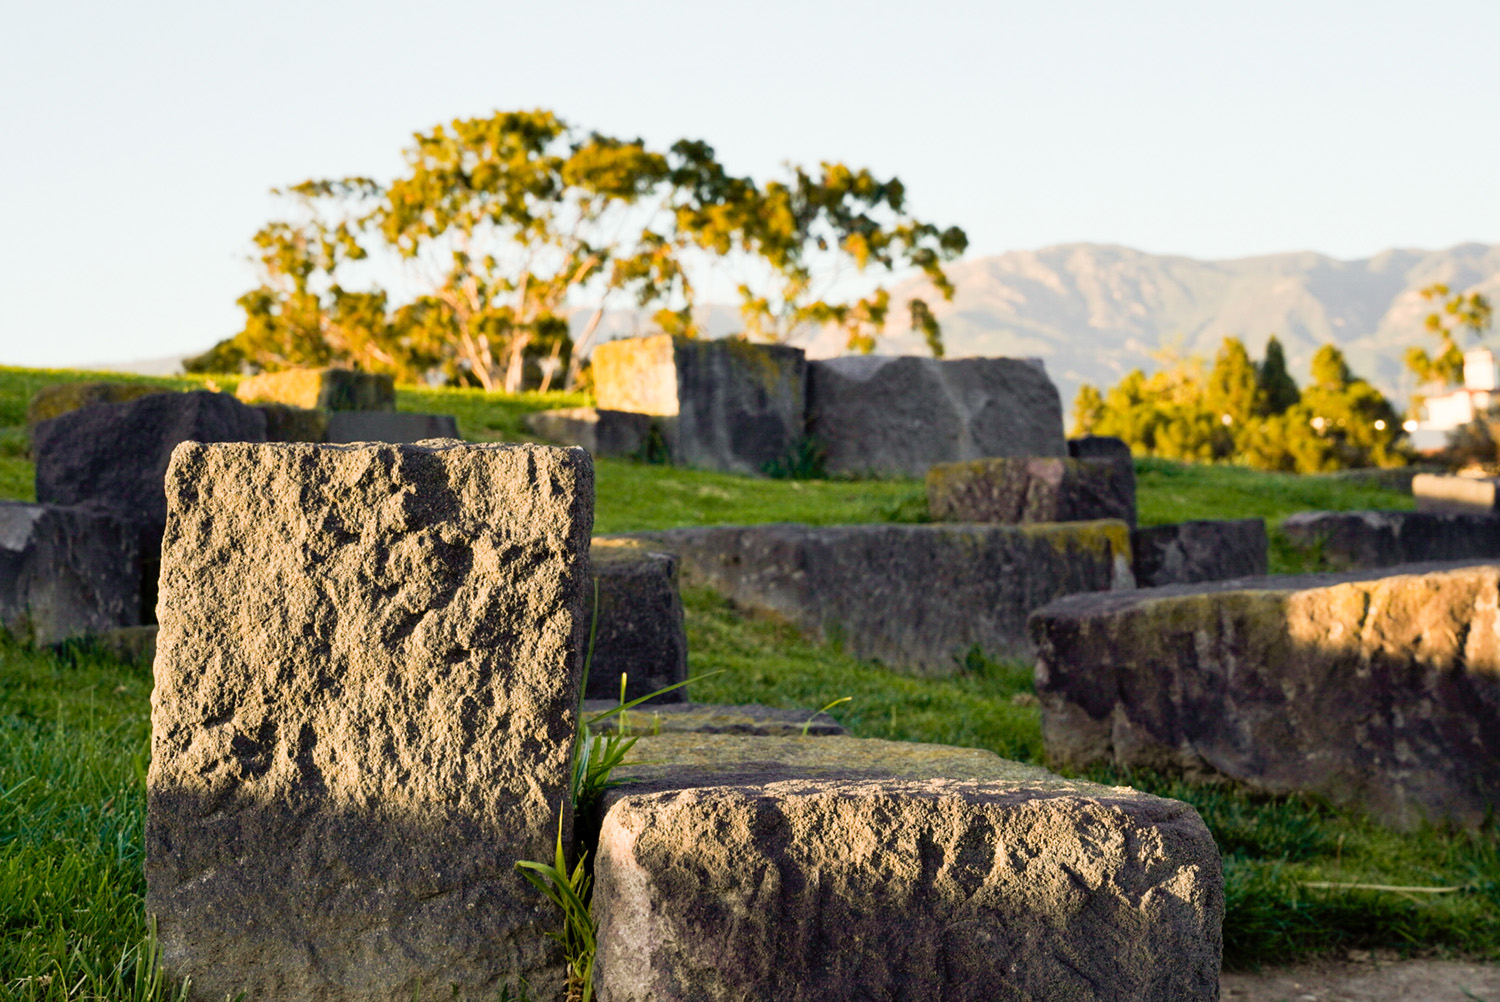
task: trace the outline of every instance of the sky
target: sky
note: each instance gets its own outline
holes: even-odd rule
[[[229,2],[11,3],[0,48],[0,364],[67,367],[201,352],[240,328],[236,297],[256,284],[249,237],[279,210],[268,189],[316,176],[396,176],[410,134],[454,118],[546,107],[579,126],[665,145],[682,136],[708,140],[731,170],[765,179],[785,164],[838,160],[902,178],[917,216],[968,231],[971,257],[1083,240],[1211,259],[1306,249],[1356,259],[1392,246],[1437,249],[1468,241],[1500,243],[1500,6],[1493,0],[1364,0],[944,2],[527,2]]]

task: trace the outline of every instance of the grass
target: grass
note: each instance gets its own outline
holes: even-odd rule
[[[154,974],[142,897],[143,780],[148,750],[150,671],[86,646],[39,652],[0,638],[0,1000],[165,999],[170,993]],[[1228,906],[1225,928],[1226,958],[1234,966],[1279,963],[1312,953],[1347,948],[1446,951],[1500,959],[1500,837],[1433,830],[1397,835],[1308,799],[1265,799],[1159,776],[1096,773],[1093,778],[1132,785],[1191,802],[1206,820],[1224,855]],[[784,623],[744,618],[711,591],[684,591],[693,674],[723,671],[692,686],[694,700],[815,708],[849,696],[828,712],[856,735],[987,748],[1011,758],[1040,762],[1043,752],[1029,665],[990,661],[974,651],[951,679],[914,678],[807,641]],[[920,481],[761,480],[603,459],[597,465],[596,529],[601,532],[770,521],[837,523],[922,520],[926,501]],[[1409,497],[1334,477],[1301,477],[1147,460],[1138,462],[1139,504],[1144,525],[1196,518],[1264,517],[1272,527],[1272,570],[1302,570],[1313,557],[1278,540],[1274,526],[1298,509],[1410,508]],[[513,441],[523,436],[526,411],[586,402],[563,394],[502,397],[473,390],[400,389],[399,409],[454,413],[466,438]],[[33,469],[26,455],[24,404],[39,386],[64,379],[119,378],[112,375],[0,368],[0,498],[28,499]],[[1306,887],[1314,882],[1462,887],[1457,893],[1424,896]],[[205,379],[149,380],[188,388]]]

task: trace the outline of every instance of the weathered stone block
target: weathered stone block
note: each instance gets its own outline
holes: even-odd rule
[[[1036,612],[1031,621],[1038,652],[1036,679],[1048,756],[1073,767],[1095,762],[1223,776],[1268,793],[1308,791],[1366,810],[1383,823],[1406,829],[1430,818],[1477,826],[1500,802],[1500,566],[1425,564],[1365,573],[1263,578],[1064,598]]]
[[[674,555],[624,541],[596,540],[591,551],[593,571],[598,584],[597,626],[587,689],[588,698],[620,699],[620,676],[625,674],[627,702],[687,679],[687,641],[683,609],[678,590],[678,559]],[[653,698],[652,703],[679,702],[687,698],[683,687]]]
[[[1500,557],[1500,517],[1490,514],[1395,511],[1363,511],[1345,512],[1317,511],[1295,513],[1283,521],[1282,530],[1290,539],[1301,546],[1318,547],[1327,565],[1336,570],[1381,568],[1407,563]]]
[[[558,828],[569,839],[568,780],[588,615],[593,466],[583,450],[449,443],[416,446],[190,445],[178,447],[166,479],[170,513],[164,548],[146,840],[147,910],[158,916],[164,968],[174,976],[192,975],[195,997],[358,999],[450,999],[492,999],[525,976],[537,998],[561,988],[552,909],[515,871],[516,859],[551,859]]]
[[[1059,595],[1132,586],[1127,528],[1119,521],[1102,521],[1029,526],[945,525],[869,525],[826,527],[791,524],[693,528],[631,535],[679,556],[685,582],[715,588],[744,610],[790,621],[816,639],[836,644],[854,655],[935,674],[955,673],[958,659],[975,644],[991,656],[1030,656],[1025,617]]]
[[[58,384],[43,387],[32,396],[27,409],[27,424],[32,426],[84,407],[105,403],[123,403],[153,394],[174,392],[173,388],[150,383],[117,381],[93,381]]]
[[[672,762],[654,767],[654,779],[613,791],[601,828],[595,876],[600,949],[596,979],[600,1001],[659,1000],[940,998],[945,1000],[1038,999],[1140,1000],[1217,999],[1223,895],[1219,858],[1210,835],[1191,807],[1124,789],[1074,783],[967,748],[945,763],[935,746],[899,746],[895,752],[859,748],[897,744],[834,737],[780,740],[716,736],[665,735],[641,740],[638,754],[657,760],[690,741],[705,766],[683,770]],[[822,763],[809,769],[775,763],[789,745]],[[740,775],[724,763],[726,750],[739,753],[760,775]]]
[[[592,357],[596,399],[600,408],[658,416],[672,463],[745,474],[761,474],[767,465],[787,459],[804,436],[806,364],[802,350],[785,346],[753,344],[739,339],[697,340],[661,335],[611,341],[598,345]]]
[[[653,427],[659,420],[648,414],[588,407],[579,407],[536,412],[527,415],[523,421],[530,432],[552,442],[583,447],[596,456],[645,457]]]
[[[1054,458],[1020,457],[986,459],[932,466],[925,475],[930,516],[938,521],[1014,524],[1119,519],[1134,527],[1136,516],[1133,470],[1116,463]]]
[[[1500,478],[1475,478],[1445,475],[1419,474],[1412,478],[1412,490],[1418,511],[1441,513],[1495,514],[1500,511]]]
[[[95,635],[141,622],[142,556],[138,528],[132,523],[107,514],[80,508],[0,501],[0,624],[17,637],[45,646],[71,638]]]
[[[808,365],[807,432],[826,450],[826,467],[831,472],[922,477],[932,464],[995,457],[1066,457],[1061,403],[1056,388],[1038,361],[1006,358],[933,359],[910,356],[866,355],[814,361]]]
[[[363,442],[395,444],[410,444],[435,439],[456,439],[460,437],[456,420],[452,415],[367,411],[336,411],[328,415],[326,441],[332,444],[351,444]]]
[[[1133,470],[1134,460],[1130,447],[1125,441],[1117,437],[1089,435],[1066,439],[1068,456],[1078,460],[1114,462],[1130,466]]]
[[[261,403],[253,406],[266,417],[266,441],[273,442],[323,443],[327,438],[329,416],[328,412],[274,403]]]
[[[1135,578],[1140,588],[1223,580],[1267,574],[1268,568],[1268,538],[1264,523],[1260,518],[1233,520],[1201,520],[1140,528],[1132,532],[1131,543]]]
[[[235,393],[240,400],[250,403],[278,403],[304,409],[318,409],[326,411],[363,411],[388,412],[396,410],[394,379],[390,374],[373,373],[338,367],[295,369],[257,375],[241,381]]]

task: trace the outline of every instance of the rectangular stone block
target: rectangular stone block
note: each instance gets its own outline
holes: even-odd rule
[[[655,765],[621,770],[642,780],[609,793],[597,852],[595,902],[599,934],[596,986],[601,1002],[779,1000],[943,999],[947,1002],[987,1002],[994,999],[1217,1000],[1224,898],[1219,857],[1209,832],[1190,806],[1132,791],[1069,781],[979,750],[833,737],[804,739],[674,734],[640,740],[636,754]]]
[[[996,457],[1066,457],[1061,398],[1039,361],[1009,358],[934,359],[909,356],[864,355],[813,361],[808,366],[807,432],[825,451],[829,472],[869,475],[922,477],[933,464]]]
[[[804,436],[806,365],[803,351],[789,346],[754,344],[739,339],[697,340],[661,335],[604,342],[591,356],[598,408],[658,416],[672,464],[753,475],[762,474],[768,465],[788,459]]]
[[[1201,520],[1140,528],[1132,532],[1131,543],[1134,573],[1138,587],[1147,588],[1264,575],[1268,572],[1268,537],[1263,520],[1253,518],[1236,520]]]
[[[1270,793],[1309,792],[1366,812],[1385,824],[1407,829],[1428,821],[1480,826],[1500,805],[1500,566],[1419,564],[1372,572],[1259,578],[1063,598],[1035,613],[1031,624],[1037,647],[1036,688],[1043,707],[1043,734],[1049,757],[1071,767],[1101,762],[1231,780]]]
[[[1122,521],[1104,521],[1026,526],[974,525],[867,525],[827,527],[790,524],[682,529],[630,535],[681,557],[684,581],[717,589],[743,610],[789,621],[817,640],[834,643],[853,655],[937,675],[955,673],[965,652],[975,645],[990,656],[1030,656],[1026,616],[1057,597],[1077,592],[1132,586],[1128,530]]]
[[[299,408],[329,411],[395,411],[395,389],[393,376],[339,367],[293,369],[253,376],[240,382],[235,393],[240,400],[250,403],[279,403]]]
[[[433,439],[459,439],[457,421],[452,415],[369,411],[347,412],[336,411],[328,415],[326,441],[332,444],[350,444],[364,442],[399,444],[410,444]]]
[[[526,427],[534,434],[555,443],[581,446],[596,456],[651,458],[648,454],[653,427],[657,427],[657,436],[661,435],[658,419],[648,414],[588,407],[550,410],[528,414],[524,420]],[[659,446],[665,448],[664,437]]]
[[[88,509],[16,502],[0,502],[0,624],[18,638],[45,646],[73,638],[97,635],[141,623],[143,566],[139,529],[131,522]]]
[[[1371,569],[1411,563],[1500,557],[1500,516],[1489,514],[1373,510],[1346,512],[1319,511],[1294,513],[1283,521],[1282,530],[1293,542],[1306,547],[1316,547],[1328,566],[1335,570]]]
[[[1120,519],[1134,528],[1136,517],[1133,470],[1116,463],[1046,457],[1015,457],[986,459],[934,465],[925,474],[929,511],[935,521],[1016,524]]]
[[[632,542],[600,538],[593,543],[591,559],[597,587],[597,622],[586,696],[591,699],[620,700],[620,675],[626,675],[625,699],[631,701],[687,679],[687,640],[683,609],[678,589],[678,557]],[[652,698],[651,704],[681,702],[687,698],[686,686]]]
[[[1444,513],[1496,514],[1500,509],[1500,478],[1476,478],[1430,474],[1419,474],[1412,478],[1412,490],[1418,511]]]
[[[550,860],[559,828],[570,839],[569,772],[587,627],[593,470],[583,450],[448,442],[416,446],[181,445],[165,481],[170,511],[164,546],[146,838],[147,910],[158,917],[164,968],[174,977],[191,976],[195,998],[362,1000],[492,999],[524,977],[540,999],[561,989],[553,908],[516,873],[517,859]]]

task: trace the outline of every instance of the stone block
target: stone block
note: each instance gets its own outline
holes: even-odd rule
[[[329,417],[328,412],[274,403],[263,403],[252,405],[266,417],[266,441],[271,442],[323,443],[327,440]]]
[[[92,381],[55,384],[41,388],[32,397],[28,405],[26,419],[29,427],[84,407],[105,403],[123,403],[153,394],[175,392],[173,388],[150,383],[117,381]]]
[[[626,701],[642,697],[687,679],[687,641],[683,609],[678,590],[678,558],[668,552],[652,552],[649,548],[628,542],[600,539],[594,543],[591,553],[593,572],[598,585],[597,625],[587,688],[587,697],[619,700],[621,674],[626,675]],[[650,703],[676,703],[686,699],[685,687],[653,698]]]
[[[253,376],[239,382],[235,396],[248,403],[277,403],[303,409],[317,409],[327,411],[390,412],[395,410],[395,394],[394,377],[388,374],[367,372],[339,367],[293,369]]]
[[[1213,839],[1191,807],[1129,790],[1068,781],[979,751],[840,738],[786,739],[666,734],[639,742],[637,755],[658,762],[650,778],[611,791],[599,838],[594,899],[600,936],[595,985],[601,1002],[681,1000],[1034,999],[1216,999],[1221,952],[1222,875]],[[801,758],[811,766],[776,761]]]
[[[787,460],[803,439],[806,404],[806,362],[802,350],[785,346],[754,344],[737,339],[699,340],[661,335],[604,342],[593,351],[592,362],[596,397],[599,408],[658,416],[672,464],[753,475],[763,473],[768,465]]]
[[[1007,358],[934,359],[909,356],[866,355],[817,360],[808,365],[807,433],[825,450],[828,471],[860,475],[921,477],[934,464],[995,457],[1066,457],[1062,410],[1057,390],[1038,361]]]
[[[1418,512],[1494,514],[1500,511],[1500,478],[1476,478],[1430,474],[1418,474],[1412,478],[1412,490]]]
[[[1119,437],[1086,435],[1067,439],[1066,443],[1068,456],[1074,459],[1101,462],[1113,462],[1129,466],[1133,469],[1134,459],[1129,445]]]
[[[1222,580],[1267,574],[1268,568],[1268,538],[1263,519],[1254,518],[1234,520],[1201,520],[1140,528],[1132,532],[1131,545],[1136,583],[1142,588]]]
[[[1136,520],[1133,469],[1111,461],[1091,461],[1059,458],[1017,457],[986,459],[934,465],[925,475],[929,510],[935,521],[1014,524],[1119,519],[1133,527]]]
[[[364,442],[394,444],[411,444],[434,439],[460,439],[456,418],[451,415],[367,411],[357,412],[335,412],[328,414],[326,440],[329,444],[351,444]]]
[[[588,615],[593,466],[583,450],[445,442],[415,446],[181,445],[165,480],[171,510],[164,544],[146,828],[147,911],[158,916],[163,968],[173,977],[192,976],[195,997],[346,1000],[491,999],[524,976],[538,999],[561,993],[561,959],[546,932],[557,927],[553,909],[514,869],[517,859],[550,860],[559,830],[570,839],[569,774]]]
[[[1035,674],[1048,757],[1069,767],[1098,762],[1228,779],[1271,794],[1310,792],[1367,812],[1384,824],[1407,829],[1429,819],[1477,827],[1500,803],[1500,566],[1420,564],[1374,572],[1260,578],[1064,598],[1036,612],[1031,621],[1039,655]]]
[[[1500,516],[1488,514],[1393,511],[1360,511],[1346,512],[1314,511],[1294,513],[1283,521],[1282,530],[1296,545],[1318,548],[1324,561],[1333,570],[1371,569],[1409,563],[1500,557]]]
[[[636,457],[647,458],[653,427],[657,427],[657,435],[662,436],[657,418],[647,414],[589,407],[579,407],[536,412],[526,415],[523,422],[531,433],[552,442],[583,447],[595,456]]]
[[[1128,535],[1124,522],[1106,521],[1025,526],[977,525],[865,525],[830,527],[790,524],[680,529],[631,535],[652,547],[678,554],[685,583],[717,589],[743,610],[789,621],[817,640],[831,643],[856,656],[931,674],[954,674],[964,653],[975,645],[990,656],[1030,656],[1026,619],[1030,612],[1067,593],[1133,586]]]
[[[44,646],[72,638],[91,636],[142,622],[142,554],[138,527],[134,523],[90,509],[0,501],[0,624],[17,637]]]
[[[626,733],[632,735],[655,735],[679,733],[776,737],[844,735],[845,729],[829,714],[810,709],[786,709],[753,704],[728,705],[681,702],[677,703],[653,703],[626,712]],[[586,719],[605,712],[618,705],[618,696],[611,699],[587,699],[584,704],[584,715]],[[619,715],[600,721],[595,727],[598,734],[617,730]]]

